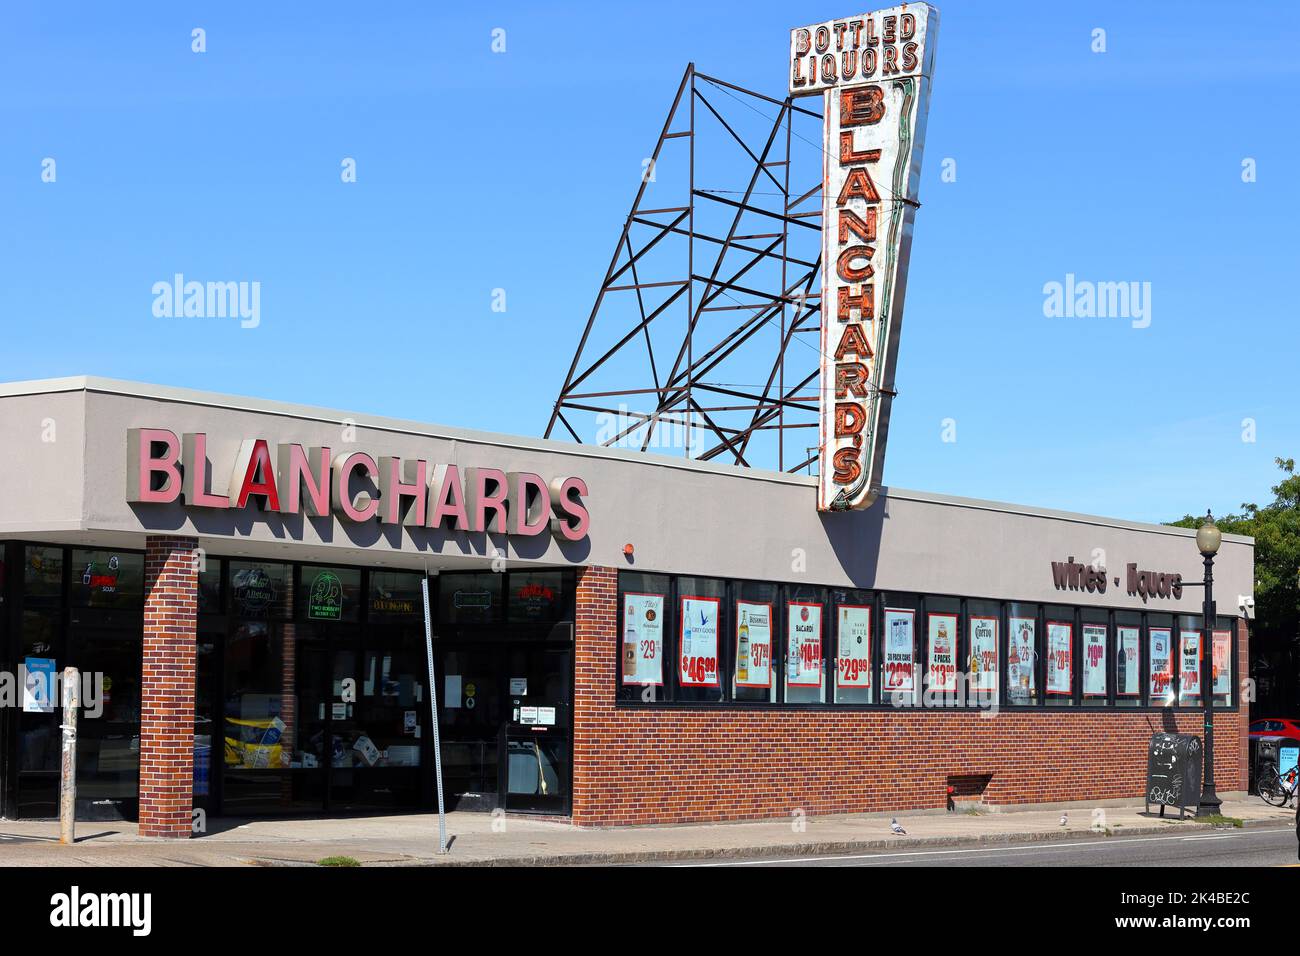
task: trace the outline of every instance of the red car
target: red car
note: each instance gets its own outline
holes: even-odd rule
[[[1281,718],[1270,718],[1252,721],[1249,726],[1249,736],[1253,738],[1262,737],[1281,736],[1300,740],[1300,721]]]

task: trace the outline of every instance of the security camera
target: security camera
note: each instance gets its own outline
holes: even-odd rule
[[[1255,601],[1252,595],[1239,595],[1238,600],[1238,605],[1239,609],[1245,616],[1249,620],[1255,620]]]

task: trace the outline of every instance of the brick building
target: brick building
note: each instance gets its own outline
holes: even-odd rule
[[[0,558],[0,656],[11,692],[0,712],[0,802],[6,817],[53,816],[57,802],[59,723],[46,675],[74,665],[87,676],[78,753],[78,813],[87,818],[138,818],[144,834],[187,837],[196,807],[224,815],[427,809],[434,803],[431,689],[437,689],[443,772],[450,806],[557,814],[594,826],[943,807],[950,792],[999,804],[1130,798],[1142,793],[1146,739],[1159,729],[1200,730],[1198,661],[1208,642],[1215,666],[1216,783],[1221,793],[1246,790],[1246,708],[1239,691],[1249,652],[1236,597],[1252,591],[1253,542],[1226,535],[1215,566],[1219,616],[1206,641],[1199,600],[1200,559],[1192,531],[889,488],[869,511],[819,515],[814,479],[620,450],[486,434],[280,403],[88,378],[0,385]],[[423,581],[430,583],[434,688],[424,644]]]

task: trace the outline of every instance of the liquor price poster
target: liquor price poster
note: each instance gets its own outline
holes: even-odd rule
[[[871,688],[870,608],[866,606],[842,605],[838,607],[837,636],[837,687]]]
[[[957,616],[948,614],[929,614],[928,619],[929,652],[928,669],[928,688],[933,691],[956,691],[956,660]]]
[[[884,670],[883,689],[887,691],[897,691],[910,692],[914,690],[914,611],[885,609]]]
[[[1172,673],[1171,666],[1171,629],[1152,628],[1149,630],[1151,647],[1150,654],[1150,693],[1152,697],[1162,696],[1166,694],[1170,687]]]
[[[1201,635],[1199,631],[1181,633],[1179,702],[1184,703],[1199,696],[1201,684]]]
[[[719,687],[718,658],[718,624],[720,613],[720,600],[715,598],[683,597],[681,601],[681,613],[679,669],[679,680],[682,686]]]
[[[1117,696],[1139,696],[1140,652],[1139,627],[1119,626],[1117,630],[1118,653],[1117,660]]]
[[[1072,625],[1054,622],[1047,622],[1047,651],[1048,655],[1046,685],[1046,693],[1056,695],[1069,695],[1072,691]]]
[[[1212,644],[1212,686],[1214,695],[1228,695],[1231,690],[1231,669],[1229,665],[1231,653],[1231,632],[1227,630],[1214,630]]]
[[[1008,622],[1011,631],[1008,658],[1008,688],[1010,696],[1019,699],[1026,699],[1036,692],[1035,657],[1036,621],[1032,618],[1023,618],[1011,617]]]
[[[1107,693],[1106,670],[1106,654],[1107,630],[1105,625],[1083,624],[1082,631],[1084,663],[1083,678],[1083,692],[1085,696],[1104,697]]]
[[[624,597],[624,632],[622,652],[623,672],[622,683],[626,685],[663,685],[663,617],[664,599],[662,595],[627,593]]]
[[[998,684],[998,622],[997,618],[981,617],[969,618],[971,650],[970,655],[971,687],[978,692],[996,692]]]
[[[789,603],[788,610],[787,686],[821,687],[822,682],[821,629],[822,605],[811,603]]]
[[[771,684],[771,658],[772,654],[771,625],[772,608],[770,604],[760,603],[737,602],[737,646],[736,685],[740,687],[752,687],[769,688]]]

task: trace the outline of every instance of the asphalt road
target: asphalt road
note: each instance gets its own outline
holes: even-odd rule
[[[691,865],[714,867],[795,866],[933,866],[954,867],[969,866],[1058,867],[1095,866],[1142,867],[1173,866],[1208,866],[1212,867],[1293,865],[1298,862],[1296,829],[1289,827],[1250,828],[1141,837],[1089,837],[993,846],[940,848],[886,849],[836,856],[783,859],[729,860]]]

